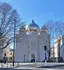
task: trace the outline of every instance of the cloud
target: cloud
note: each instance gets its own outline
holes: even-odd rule
[[[46,16],[53,15],[53,12],[45,14]]]

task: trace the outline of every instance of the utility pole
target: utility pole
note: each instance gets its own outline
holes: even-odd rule
[[[49,40],[49,49],[48,56],[49,54],[48,59],[49,61],[51,56],[51,51],[50,40],[50,34],[48,38]]]
[[[13,52],[13,65],[14,67],[15,57],[15,38],[16,26],[16,20],[14,18],[14,41]]]

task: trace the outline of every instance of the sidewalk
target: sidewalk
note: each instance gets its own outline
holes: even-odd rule
[[[55,67],[64,66],[64,63],[46,63],[48,62],[44,63],[42,62],[40,63],[37,62],[33,63],[15,63],[14,67],[12,65],[12,63],[8,63],[7,65],[5,64],[4,63],[2,67],[0,63],[0,68],[52,68]]]
[[[25,67],[38,68],[51,68],[55,67],[64,66],[64,63],[46,63],[48,62],[44,63],[40,62],[42,63],[35,62],[37,63],[20,63],[14,67],[17,67],[15,68],[20,67]]]
[[[64,63],[43,63],[45,64],[37,67],[38,68],[51,68],[64,66]]]

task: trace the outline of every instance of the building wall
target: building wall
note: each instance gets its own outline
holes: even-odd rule
[[[60,55],[63,59],[64,62],[64,46],[62,46],[60,50]]]
[[[4,59],[6,53],[6,57],[9,62],[9,58],[12,57],[13,54],[10,50],[10,46],[8,45],[6,48],[2,49],[1,48],[4,48],[2,47],[6,46],[8,39],[9,38],[5,37],[0,40],[0,60],[0,61]],[[10,54],[12,53],[12,55]]]
[[[15,61],[18,62],[22,62],[27,61],[25,62],[30,61],[31,61],[32,57],[31,57],[33,53],[35,56],[35,60],[38,61],[43,61],[45,59],[45,55],[44,46],[47,46],[47,50],[46,55],[48,59],[48,56],[49,45],[49,41],[48,34],[45,32],[40,32],[40,35],[38,35],[38,32],[32,31],[33,32],[29,32],[28,35],[25,33],[20,33],[24,35],[17,35],[16,39],[16,43],[15,56]]]
[[[58,43],[55,43],[54,46],[54,57],[58,57]]]
[[[1,49],[2,48],[5,46],[8,39],[5,37],[0,40],[0,60],[3,60],[4,54],[4,49]]]
[[[3,55],[4,53],[3,58],[6,53],[7,61],[12,61],[13,59],[13,49],[12,51],[8,45],[3,51]]]
[[[64,35],[63,35],[61,36],[57,39],[55,40],[54,45],[54,52],[55,54],[54,55],[56,58],[59,57],[59,53],[61,58],[62,56],[64,62]],[[59,41],[60,41],[60,42],[59,43]]]
[[[63,59],[64,62],[64,35],[61,36],[60,47],[60,55]]]

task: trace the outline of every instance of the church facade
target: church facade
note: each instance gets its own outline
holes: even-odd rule
[[[45,59],[48,60],[49,58],[50,44],[50,38],[46,28],[44,27],[43,27],[40,29],[38,25],[33,21],[35,20],[32,20],[31,24],[27,25],[25,28],[21,27],[18,34],[16,36],[16,42],[15,55],[15,62],[31,62],[33,58],[35,60],[33,61],[40,62],[41,62],[45,60]],[[46,49],[45,51],[45,47],[46,45]]]

